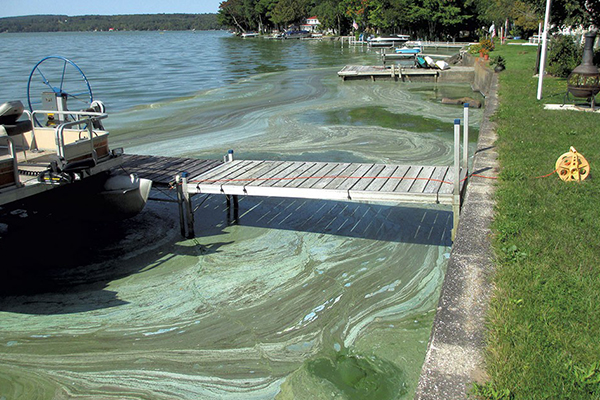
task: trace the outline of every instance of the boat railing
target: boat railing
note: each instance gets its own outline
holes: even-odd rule
[[[17,187],[23,186],[20,182],[18,170],[16,149],[13,142],[12,138],[7,135],[5,136],[0,136],[2,138],[6,139],[8,148],[8,159],[0,159],[0,188],[7,186],[15,185]]]
[[[63,117],[77,118],[73,120],[61,123],[52,127],[54,128],[54,132],[57,155],[69,161],[69,158],[65,149],[71,142],[65,143],[65,129],[74,127],[84,125],[80,132],[78,140],[76,142],[80,144],[85,142],[89,143],[89,153],[97,163],[97,155],[95,150],[94,139],[99,134],[95,131],[94,124],[109,116],[105,113],[89,111],[67,111],[45,110],[35,110],[32,112],[24,111],[32,122],[33,127],[32,132],[32,143],[37,143],[36,138],[36,129],[34,121],[36,121],[36,115],[57,115]],[[87,138],[81,135],[87,130]],[[108,133],[104,132],[105,136]]]

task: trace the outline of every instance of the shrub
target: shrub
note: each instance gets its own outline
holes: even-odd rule
[[[482,48],[487,50],[489,52],[493,51],[495,46],[493,41],[489,39],[484,39],[480,41],[480,44]]]
[[[553,37],[550,42],[547,61],[548,63],[547,72],[552,75],[558,77],[567,77],[573,69],[580,64],[582,56],[582,48],[576,44],[571,36],[558,35]]]
[[[480,44],[473,44],[469,46],[468,51],[469,54],[478,55],[482,48]]]

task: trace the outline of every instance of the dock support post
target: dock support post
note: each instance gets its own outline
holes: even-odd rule
[[[468,151],[469,129],[469,103],[465,103],[464,106],[463,130],[463,160],[462,167],[464,171],[468,171]]]
[[[454,172],[453,205],[453,219],[452,240],[454,241],[456,234],[458,226],[460,210],[460,119],[454,119]]]
[[[188,191],[188,172],[182,172],[181,174],[176,176],[175,178],[177,190],[177,200],[179,207],[179,214],[181,235],[187,238],[191,238],[195,236],[194,227],[194,217],[192,203],[190,194]]]
[[[235,220],[237,220],[239,212],[239,207],[238,196],[236,195],[231,195],[233,196],[226,195],[226,199],[228,208],[230,207],[230,201],[232,198],[233,212],[233,216]],[[234,150],[230,149],[227,154],[227,161],[231,163],[234,159]]]
[[[179,214],[180,230],[182,236],[185,237],[186,235],[184,209],[183,191],[182,186],[181,177],[178,173],[175,178],[177,195],[177,201],[179,210]]]
[[[188,190],[188,179],[189,175],[188,172],[182,172],[181,176],[182,178],[182,190],[185,207],[185,216],[187,229],[187,233],[186,238],[192,238],[195,236],[194,227],[194,214],[191,195]]]

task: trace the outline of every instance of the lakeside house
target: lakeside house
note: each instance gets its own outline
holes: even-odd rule
[[[314,17],[307,18],[305,24],[300,25],[300,29],[303,30],[311,32],[318,32],[319,30],[320,23],[317,16],[312,16]]]

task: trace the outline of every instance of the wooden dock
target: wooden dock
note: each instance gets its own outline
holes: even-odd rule
[[[167,187],[176,189],[178,199],[155,199],[178,202],[182,236],[190,238],[194,236],[194,208],[191,197],[198,194],[216,194],[225,195],[228,201],[233,200],[234,215],[238,208],[238,196],[256,196],[368,202],[372,203],[385,202],[453,205],[455,228],[458,222],[462,193],[466,183],[468,171],[468,107],[464,107],[464,121],[462,161],[460,157],[461,119],[454,120],[454,161],[452,166],[433,166],[357,163],[249,160],[234,160],[233,150],[229,150],[223,161],[136,155],[126,155],[121,168],[128,173],[137,173],[140,177],[153,180],[155,188]]]
[[[454,169],[447,166],[417,166],[381,164],[273,161],[259,160],[236,160],[229,162],[210,160],[139,155],[124,155],[124,161],[121,167],[126,173],[136,173],[139,177],[152,180],[155,187],[166,187],[173,186],[177,176],[184,172],[188,175],[186,191],[190,194],[217,194],[318,199],[329,200],[348,200],[372,202],[393,202],[435,204],[453,204]],[[461,190],[465,180],[466,171],[460,169]]]
[[[449,69],[445,70],[417,68],[402,68],[392,64],[389,66],[364,66],[348,65],[338,72],[338,76],[344,80],[359,79],[369,79],[373,81],[382,80],[387,80],[407,82],[415,81],[416,82],[473,82],[474,78],[474,67],[453,66]]]
[[[153,181],[153,186],[158,187],[169,187],[175,180],[175,176],[183,172],[187,172],[191,175],[199,175],[223,164],[223,161],[215,160],[208,160],[189,158],[165,157],[160,156],[136,155],[125,154],[121,168],[128,173],[135,173],[141,178],[149,179]]]
[[[372,81],[384,79],[387,80],[399,80],[403,81],[410,80],[413,78],[419,78],[419,80],[426,80],[436,82],[439,75],[440,70],[428,69],[404,68],[400,68],[393,66],[368,66],[346,65],[338,72],[338,76],[344,80],[351,79],[371,79]]]
[[[415,166],[380,164],[304,162],[265,161],[235,160],[224,164],[196,176],[190,174],[187,189],[190,194],[196,193],[236,195],[301,198],[331,200],[347,200],[371,202],[393,202],[452,205],[453,199],[454,171],[451,167]],[[461,189],[464,182],[466,171],[460,171]]]

